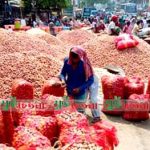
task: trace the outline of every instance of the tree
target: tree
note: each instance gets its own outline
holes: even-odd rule
[[[60,8],[61,9],[66,7],[70,5],[71,4],[71,0],[22,0],[24,3],[25,8],[27,9],[31,9],[32,7],[32,5],[33,1],[36,2],[35,8],[36,7],[38,9],[45,9],[56,8]]]
[[[94,6],[95,3],[98,3],[105,4],[111,1],[109,0],[82,0],[82,7],[83,5],[86,6]]]

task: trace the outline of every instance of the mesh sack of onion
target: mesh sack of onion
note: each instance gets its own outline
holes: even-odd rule
[[[20,126],[23,126],[32,128],[37,130],[45,136],[51,141],[52,145],[53,145],[58,138],[58,127],[56,121],[56,119],[52,117],[47,117],[37,116],[27,115],[23,115],[20,120]]]
[[[59,142],[63,150],[75,150],[79,149],[86,150],[102,150],[102,147],[96,143],[95,144],[95,139],[92,139],[91,136],[91,131],[88,130],[91,128],[87,127],[77,127],[76,126],[72,127],[62,128],[60,134],[59,138]]]
[[[14,147],[17,149],[25,148],[26,146],[26,150],[28,149],[29,150],[31,147],[35,149],[37,148],[46,150],[51,149],[51,144],[47,137],[43,136],[40,132],[34,129],[21,126],[19,126],[15,129],[15,133],[13,138],[13,142],[12,142]]]
[[[5,132],[4,128],[3,117],[1,109],[0,112],[0,143],[5,143],[6,142],[5,139]]]
[[[92,142],[86,141],[84,138],[82,141],[76,142],[72,142],[71,144],[67,144],[67,145],[63,147],[63,150],[80,150],[78,149],[85,150],[103,150],[102,147],[99,146]]]
[[[90,127],[90,131],[92,139],[99,145],[103,147],[104,150],[113,149],[114,149],[115,146],[118,146],[119,142],[117,135],[117,131],[115,127],[109,123],[105,121],[100,121],[102,122],[99,122],[95,124]]]
[[[143,121],[149,119],[149,110],[150,106],[149,103],[150,105],[149,101],[149,97],[148,93],[147,95],[141,94],[143,95],[132,94],[129,98],[129,100],[127,100],[124,108],[125,108],[123,116],[124,119],[130,121]]]
[[[111,150],[115,147],[113,146],[117,146],[119,142],[116,134],[116,128],[107,122],[103,122],[105,121],[98,123],[97,123],[91,126],[83,127],[84,126],[76,127],[62,128],[60,134],[59,138],[59,142],[64,146],[68,145],[69,144],[76,143],[82,143],[82,141],[84,139],[86,139],[86,142],[91,142],[96,145],[102,148],[104,149],[102,150]],[[82,146],[82,144],[81,144],[81,148]]]
[[[61,111],[61,106],[63,109],[63,106],[64,98],[60,97],[57,97],[49,94],[45,94],[41,97],[41,101],[45,106],[45,110],[43,111],[37,111],[38,114],[42,116],[55,116],[56,111],[57,113]],[[56,107],[60,107],[59,109]]]
[[[123,111],[122,112],[122,107],[121,107],[123,102],[124,96],[124,77],[116,75],[112,76],[108,76],[106,75],[104,76],[103,76],[101,80],[102,82],[102,89],[104,97],[104,101],[103,112],[107,114],[116,115],[121,115]],[[109,101],[110,100],[111,102],[116,99],[114,98],[116,97],[120,98],[120,108],[116,108],[108,109],[107,104]]]
[[[62,112],[57,113],[56,116],[57,122],[59,126],[62,129],[63,128],[76,126],[76,127],[80,126],[79,127],[81,126],[84,127],[88,126],[88,121],[85,115],[78,112],[77,111],[74,107],[70,106],[70,107],[65,108],[60,111]]]
[[[130,97],[130,95],[135,94],[144,94],[144,91],[145,85],[142,79],[138,77],[133,77],[129,79],[126,78],[125,81],[125,97],[126,99]]]
[[[43,86],[42,91],[42,95],[47,94],[53,95],[59,97],[63,97],[65,92],[65,88],[63,87],[60,86],[62,85],[57,85],[57,86],[53,84],[60,82],[58,78],[52,78],[52,79],[47,81]]]
[[[11,145],[12,144],[12,140],[14,132],[14,124],[12,116],[12,112],[13,108],[10,107],[10,103],[11,104],[9,99],[7,100],[0,101],[1,104],[0,109],[0,142],[5,143],[7,143]]]

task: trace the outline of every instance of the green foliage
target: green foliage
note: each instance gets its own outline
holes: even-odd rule
[[[84,0],[81,2],[81,6],[94,6],[94,3],[98,3],[105,4],[111,1],[109,0]]]
[[[41,9],[48,9],[52,7],[55,8],[61,8],[59,9],[64,8],[65,8],[69,6],[71,4],[71,0],[33,0],[36,1],[36,8]],[[30,8],[32,7],[31,2],[32,4],[32,0],[22,0],[24,3],[25,8],[29,9]]]

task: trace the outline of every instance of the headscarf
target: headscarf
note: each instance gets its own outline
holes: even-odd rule
[[[117,22],[118,20],[118,16],[114,16],[116,15],[112,16],[111,20],[114,22]]]
[[[84,67],[86,78],[86,80],[89,80],[87,79],[93,75],[93,70],[90,62],[84,49],[78,46],[74,46],[76,47],[71,48],[69,57],[68,64],[72,65],[70,64],[72,64],[71,56],[71,52],[72,52],[78,55],[81,61],[83,61]]]

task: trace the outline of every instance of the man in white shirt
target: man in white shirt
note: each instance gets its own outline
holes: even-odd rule
[[[112,16],[110,24],[108,26],[108,34],[111,35],[118,35],[119,34],[119,30],[118,29],[120,28],[116,26],[117,20],[118,22],[118,17],[116,16]]]

